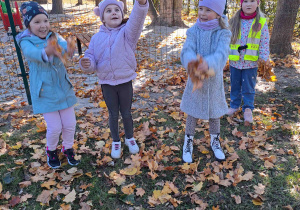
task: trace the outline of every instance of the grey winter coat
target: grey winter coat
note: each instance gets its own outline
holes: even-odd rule
[[[229,55],[231,34],[230,30],[219,27],[211,30],[204,30],[200,28],[196,24],[187,30],[187,37],[181,53],[181,61],[184,67],[187,69],[188,63],[192,60],[196,60],[198,54],[202,56],[210,68],[214,69],[216,75],[204,81],[203,87],[192,92],[193,84],[190,78],[188,79],[180,107],[183,112],[196,118],[207,120],[213,118],[219,118],[227,113],[228,108],[225,97],[223,78],[223,69],[226,64]]]

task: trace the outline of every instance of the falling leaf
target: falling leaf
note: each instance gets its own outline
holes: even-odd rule
[[[37,132],[40,133],[46,132],[47,128],[46,129],[46,124],[43,122],[39,123],[36,124],[36,125],[38,128]]]
[[[107,108],[107,106],[105,102],[106,101],[101,101],[99,104],[100,107],[103,108]]]
[[[145,194],[145,190],[141,188],[136,188],[136,195],[141,197]]]

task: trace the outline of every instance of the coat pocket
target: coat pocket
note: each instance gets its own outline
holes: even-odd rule
[[[41,81],[39,81],[36,87],[37,88],[32,88],[31,90],[33,98],[39,98],[40,97],[40,93],[42,89],[42,86],[43,82]]]
[[[73,86],[68,76],[67,75],[66,73],[65,77],[68,83],[70,84],[71,88],[73,88]]]

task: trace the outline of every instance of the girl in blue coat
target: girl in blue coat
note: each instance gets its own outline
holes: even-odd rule
[[[48,43],[53,39],[57,39],[57,43],[63,48],[63,53],[73,54],[74,50],[62,37],[50,31],[50,26],[47,11],[36,2],[29,1],[22,4],[20,10],[23,16],[24,24],[27,28],[24,32],[20,33],[16,38],[19,45],[22,50],[24,56],[28,63],[30,71],[29,70],[30,89],[32,101],[32,105],[34,114],[42,113],[47,124],[47,132],[46,136],[47,142],[46,152],[48,165],[53,168],[59,168],[61,164],[58,155],[57,149],[60,133],[62,133],[63,143],[62,152],[65,154],[70,165],[76,165],[80,162],[74,158],[75,154],[72,148],[74,140],[76,121],[74,106],[76,99],[73,87],[68,77],[64,65],[60,59],[61,55],[55,48],[56,47]]]
[[[181,103],[181,110],[187,114],[185,137],[183,149],[183,162],[192,162],[193,140],[195,132],[195,127],[198,119],[209,120],[209,128],[211,139],[210,144],[215,156],[217,160],[225,160],[225,156],[223,152],[219,141],[220,127],[220,117],[227,113],[227,106],[224,89],[223,80],[223,69],[228,58],[231,35],[226,17],[222,15],[225,8],[225,0],[201,0],[199,3],[197,23],[187,30],[187,37],[181,53],[181,59],[183,66],[187,69],[189,63],[197,60],[197,55],[203,56],[203,63],[198,66],[198,71],[208,71],[208,69],[213,69],[215,73],[215,76],[209,78],[204,81],[202,88],[193,92],[193,84],[190,78],[188,79]]]

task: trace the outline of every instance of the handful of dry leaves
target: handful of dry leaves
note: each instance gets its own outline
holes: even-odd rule
[[[272,71],[273,67],[273,64],[268,60],[269,61],[260,60],[262,59],[258,60],[258,76],[266,80],[267,82],[271,81],[272,82],[276,82],[277,80],[275,75]]]
[[[214,76],[215,74],[214,70],[210,69],[207,71],[202,71],[198,69],[199,65],[203,63],[203,58],[199,55],[197,55],[197,60],[189,62],[187,71],[189,76],[190,77],[193,84],[193,92],[198,89],[200,89],[203,85],[203,81],[208,78]]]
[[[63,50],[63,48],[58,44],[57,39],[56,37],[52,37],[50,41],[50,45],[54,47],[59,56],[58,56],[65,65],[68,63],[68,60],[71,56],[67,53],[62,54]],[[68,46],[68,50],[73,52],[75,49],[76,44],[75,39],[73,39],[69,37],[67,40]]]

